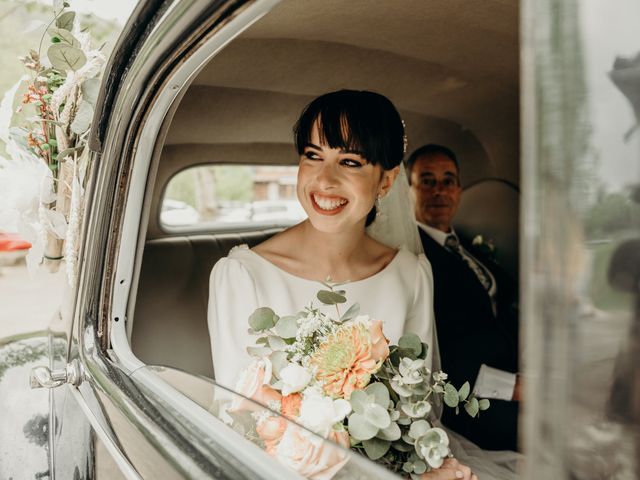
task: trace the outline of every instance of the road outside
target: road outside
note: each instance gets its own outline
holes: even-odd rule
[[[0,258],[0,340],[9,336],[35,331],[45,330],[61,304],[61,300],[66,280],[64,266],[54,275],[41,269],[31,277],[23,260],[13,265],[4,265]]]

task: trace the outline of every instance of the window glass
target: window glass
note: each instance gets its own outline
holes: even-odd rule
[[[206,378],[192,375],[177,369],[159,366],[146,366],[145,369],[157,375],[174,388],[195,402],[211,414],[211,422],[217,423],[228,429],[228,447],[231,453],[236,448],[244,446],[254,456],[263,452],[273,460],[305,478],[321,478],[337,480],[393,480],[401,477],[371,461],[363,455],[358,454],[316,434],[279,413],[219,385]]]
[[[526,302],[524,351],[525,359],[527,478],[582,479],[621,479],[640,478],[640,188],[640,62],[637,21],[640,15],[640,3],[634,0],[609,2],[537,1],[526,2],[531,51],[525,51],[525,110],[523,176],[524,221],[523,296]]]
[[[292,225],[305,218],[306,214],[298,202],[296,195],[296,182],[297,166],[245,165],[207,165],[189,168],[175,175],[168,183],[162,202],[160,217],[160,225],[165,228],[186,227],[210,227],[214,228],[227,225],[256,224]]]

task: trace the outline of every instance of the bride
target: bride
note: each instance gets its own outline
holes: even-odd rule
[[[247,332],[247,319],[257,307],[268,306],[277,312],[296,312],[316,295],[321,280],[344,283],[342,287],[351,302],[358,302],[373,318],[384,319],[384,330],[391,343],[396,343],[403,333],[409,331],[417,334],[430,345],[428,360],[436,370],[439,365],[433,315],[433,284],[430,266],[420,247],[401,163],[405,147],[404,125],[396,109],[386,97],[372,92],[343,90],[319,96],[306,107],[294,128],[295,142],[300,159],[297,181],[297,196],[308,216],[305,220],[251,249],[246,246],[235,248],[215,265],[211,274],[208,319],[216,379],[219,384],[233,388],[242,370],[252,361],[245,349],[254,342]],[[424,474],[423,478],[433,480],[478,479],[471,469],[451,457],[437,470]]]

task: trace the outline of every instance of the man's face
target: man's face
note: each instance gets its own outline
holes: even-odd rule
[[[458,172],[455,163],[445,155],[438,153],[420,157],[416,160],[411,171],[411,187],[416,203],[416,220],[444,232],[450,232],[451,223],[458,207],[460,199],[461,190]]]

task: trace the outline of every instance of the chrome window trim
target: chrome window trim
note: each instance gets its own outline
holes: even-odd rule
[[[174,101],[190,83],[200,68],[237,36],[271,10],[280,0],[258,0],[237,15],[219,30],[202,46],[181,64],[163,83],[168,86],[161,90],[145,120],[134,155],[132,173],[125,205],[125,212],[117,258],[110,316],[110,343],[117,362],[125,371],[132,373],[144,365],[132,352],[127,333],[126,321],[119,321],[127,318],[131,284],[134,272],[135,257],[138,253],[139,228],[147,184],[147,177],[156,145],[157,133]]]

